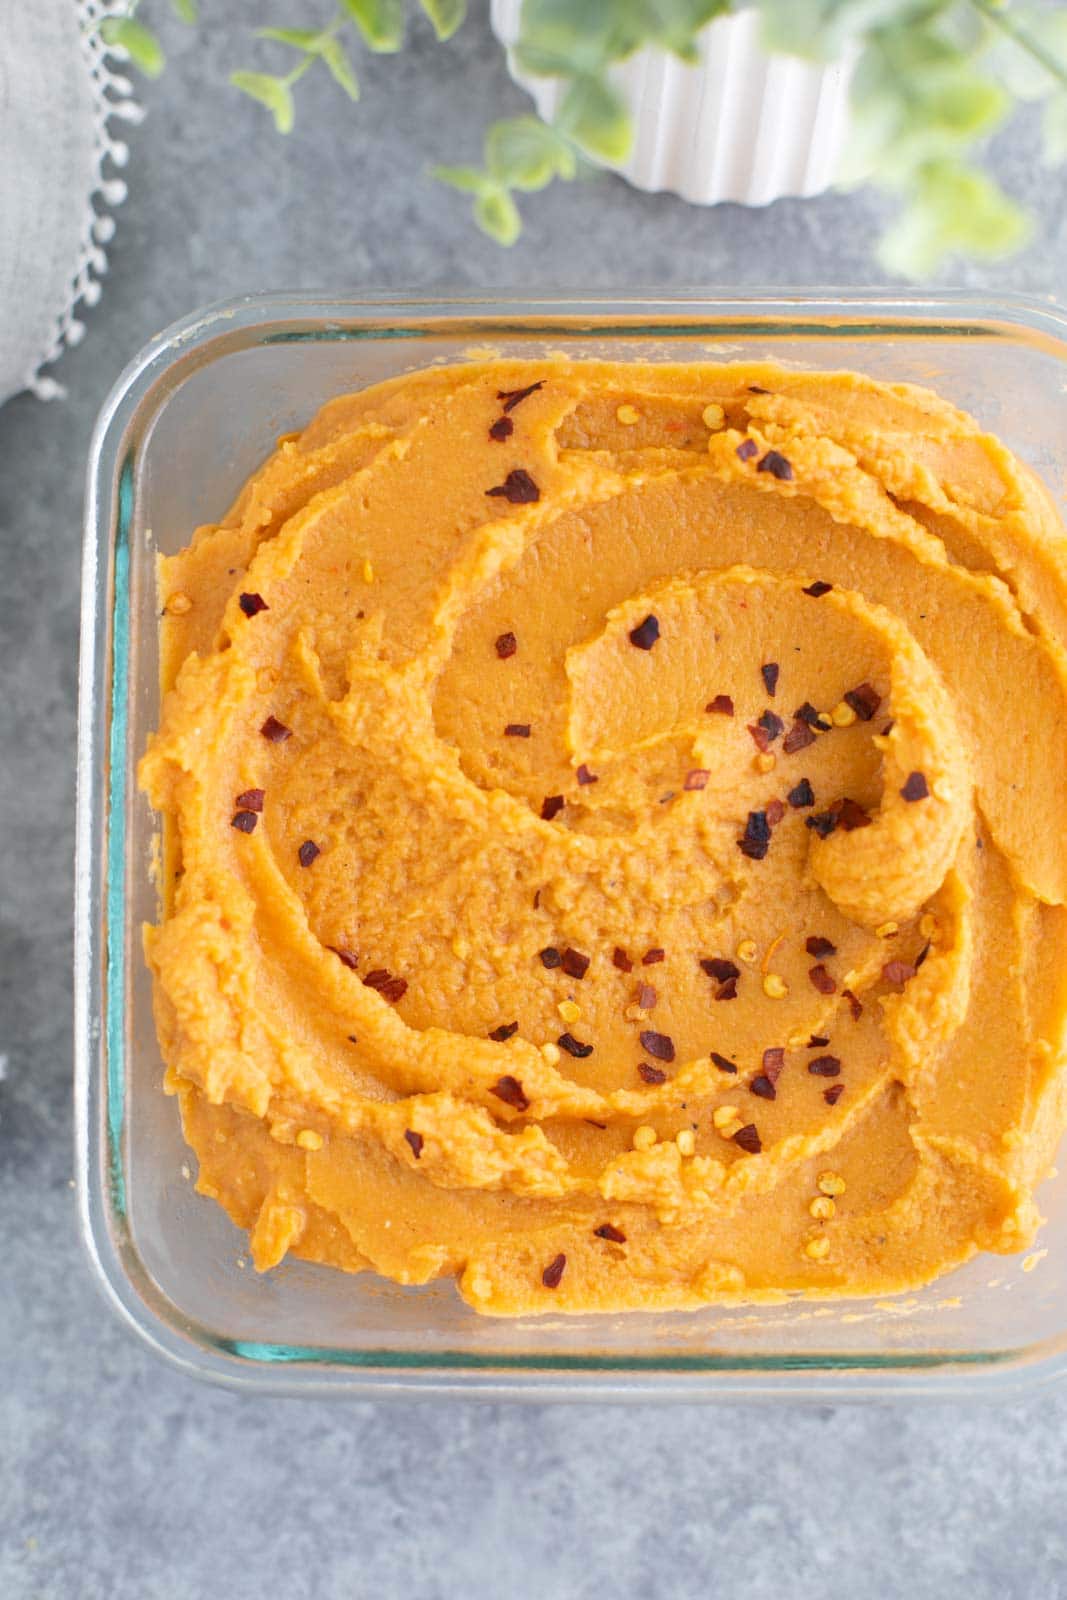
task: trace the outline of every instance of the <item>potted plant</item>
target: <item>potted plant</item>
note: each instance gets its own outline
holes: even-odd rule
[[[1041,103],[1047,161],[1067,158],[1067,6],[1032,6],[1011,0],[493,0],[492,19],[515,77],[532,90],[540,113],[495,122],[487,131],[479,164],[436,166],[434,176],[471,196],[475,221],[503,246],[513,243],[522,229],[517,197],[574,176],[583,161],[612,167],[646,187],[672,189],[697,202],[731,198],[759,204],[784,193],[811,193],[830,184],[876,183],[899,198],[899,209],[879,247],[884,267],[907,276],[926,276],[952,253],[996,258],[1020,247],[1029,233],[1028,217],[980,164],[980,145],[1025,102]],[[299,81],[309,70],[328,71],[352,100],[359,96],[351,45],[381,56],[401,49],[405,33],[405,0],[342,0],[327,24],[257,29],[285,61],[277,73],[235,69],[231,83],[266,106],[281,134],[293,126]],[[150,74],[163,69],[162,51],[138,0],[103,24],[105,39]],[[442,42],[465,20],[466,0],[418,0]],[[196,0],[169,0],[185,21],[196,23]]]

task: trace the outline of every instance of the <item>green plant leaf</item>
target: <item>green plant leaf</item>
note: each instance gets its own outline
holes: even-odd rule
[[[329,29],[317,30],[277,27],[257,29],[257,36],[285,44],[302,52],[305,56],[321,59],[334,79],[352,100],[358,100],[360,92],[357,78],[344,45]]]
[[[538,77],[566,77],[572,69],[572,59],[566,54],[529,41],[520,37],[512,49],[512,54],[517,65],[523,73]],[[591,62],[589,70],[600,70],[601,62]]]
[[[485,188],[477,195],[474,204],[474,215],[479,227],[499,244],[505,246],[511,246],[521,234],[521,218],[515,203],[507,189],[495,185]]]
[[[837,60],[850,42],[891,23],[905,26],[912,21],[928,17],[945,9],[950,0],[755,0],[761,12],[761,33],[767,51],[824,61]]]
[[[1042,121],[1043,143],[1043,153],[1045,161],[1048,165],[1057,165],[1067,161],[1067,91],[1062,91],[1049,97],[1044,106]]]
[[[601,78],[582,76],[574,79],[566,90],[556,118],[556,128],[597,158],[607,162],[624,161],[632,146],[633,132],[627,107],[619,94]]]
[[[515,49],[516,58],[522,69],[536,75],[571,77],[597,74],[613,60],[621,59],[635,48],[640,38],[640,14],[643,10],[642,0],[559,0],[523,0],[520,34]]]
[[[256,30],[256,36],[262,38],[282,43],[305,53],[319,53],[321,41],[324,37],[320,30],[282,27],[267,27]]]
[[[346,50],[342,42],[333,35],[325,35],[317,51],[333,78],[353,101],[358,100],[360,94],[359,83]]]
[[[879,253],[883,265],[891,271],[913,279],[926,277],[937,270],[947,255],[958,253],[995,259],[1011,253],[1023,244],[1031,231],[1029,218],[986,173],[947,161],[925,169],[907,206],[883,238]]]
[[[231,73],[230,83],[243,93],[262,104],[271,111],[278,132],[284,134],[291,131],[294,120],[294,102],[289,86],[280,78],[257,72],[241,70]]]
[[[376,53],[394,53],[402,47],[404,33],[404,15],[403,0],[341,0],[344,11],[355,23],[369,49]]]
[[[438,40],[447,41],[459,28],[465,19],[467,11],[467,0],[420,0],[421,8],[434,27]]]
[[[134,66],[149,78],[158,78],[165,67],[165,56],[157,38],[149,28],[129,17],[108,17],[101,23],[100,36],[107,46],[120,48],[126,52]]]
[[[438,181],[463,192],[480,193],[487,188],[491,180],[480,170],[469,166],[436,166],[431,171],[431,175]]]
[[[523,116],[494,123],[487,133],[485,150],[487,169],[493,178],[510,187],[530,191],[542,189],[557,176],[567,179],[574,177],[576,165],[574,152],[558,132],[534,116]]]
[[[644,43],[658,46],[691,63],[698,59],[697,36],[712,20],[733,10],[732,0],[647,0]]]
[[[171,7],[181,21],[189,25],[194,25],[198,20],[198,9],[197,0],[171,0]]]
[[[1004,89],[979,68],[978,62],[929,29],[912,27],[882,31],[873,37],[861,54],[854,73],[851,93],[852,125],[842,178],[847,184],[873,177],[887,186],[902,188],[911,183],[916,172],[930,164],[958,158],[976,140],[992,131],[1006,115],[1011,103]]]

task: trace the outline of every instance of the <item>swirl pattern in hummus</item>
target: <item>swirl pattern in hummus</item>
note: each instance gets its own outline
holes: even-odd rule
[[[466,1300],[487,1313],[678,1307],[786,1293],[879,1294],[926,1281],[978,1251],[1024,1248],[1038,1225],[1033,1195],[1065,1121],[1067,690],[1067,540],[1045,492],[1004,448],[931,392],[843,375],[798,375],[767,366],[631,366],[542,360],[437,368],[330,402],[302,434],[284,439],[226,516],[161,566],[165,706],[141,779],[167,824],[168,904],[146,939],[167,1076],[199,1160],[199,1186],[247,1229],[261,1270],[292,1254],[413,1284],[453,1273]]]

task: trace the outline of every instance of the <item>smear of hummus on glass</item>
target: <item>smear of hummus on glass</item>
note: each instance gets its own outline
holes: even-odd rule
[[[140,777],[165,826],[168,889],[160,924],[145,933],[166,1075],[199,1162],[198,1186],[248,1231],[257,1268],[295,1256],[413,1284],[451,1273],[472,1307],[492,1314],[689,1307],[784,1294],[880,1295],[922,1284],[981,1250],[1024,1250],[1039,1221],[1033,1197],[1067,1117],[1063,1033],[1067,1011],[1067,537],[1043,488],[1005,448],[932,392],[844,373],[801,375],[772,367],[499,361],[419,372],[328,403],[303,433],[283,439],[225,517],[160,566],[164,704]]]

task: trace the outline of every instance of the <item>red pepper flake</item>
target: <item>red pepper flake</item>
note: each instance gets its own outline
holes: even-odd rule
[[[646,951],[642,958],[642,965],[646,966],[661,963],[665,958],[665,952],[663,948],[657,947],[653,947]]]
[[[504,1074],[489,1088],[492,1094],[513,1109],[521,1113],[527,1111],[529,1104],[528,1099],[519,1080],[509,1074]]]
[[[645,1051],[656,1059],[661,1061],[672,1062],[675,1058],[675,1047],[670,1036],[649,1030],[640,1032],[640,1042]]]
[[[794,810],[813,806],[815,798],[813,790],[809,780],[805,778],[789,792],[787,797],[788,803]]]
[[[830,1042],[829,1037],[813,1035],[809,1038],[806,1048],[822,1048],[828,1046]]]
[[[809,936],[806,941],[805,948],[808,954],[818,959],[835,955],[838,948],[827,938],[820,936]]]
[[[613,1243],[622,1244],[626,1243],[626,1236],[619,1228],[612,1224],[607,1223],[597,1227],[594,1231],[595,1236]]]
[[[770,392],[768,389],[758,385],[748,385],[748,393],[759,395],[764,395]]]
[[[583,786],[593,784],[599,781],[598,776],[592,773],[584,762],[583,763],[578,766],[576,774],[578,784]]]
[[[489,440],[496,442],[504,442],[510,437],[514,430],[514,424],[510,416],[504,415],[494,421],[488,431]]]
[[[627,973],[632,972],[634,963],[620,947],[615,947],[613,954],[613,965],[622,972]]]
[[[646,651],[650,651],[661,635],[658,620],[654,615],[649,614],[641,623],[629,632],[630,641],[635,647]]]
[[[658,997],[656,989],[651,985],[640,983],[636,991],[635,1002],[638,1007],[645,1010],[653,1009],[657,1005]]]
[[[509,631],[500,634],[495,641],[495,649],[498,659],[507,659],[515,655],[517,650],[517,640],[514,632]]]
[[[794,475],[792,465],[785,457],[775,450],[769,450],[757,465],[757,471],[769,473],[781,481],[791,481]]]
[[[766,812],[768,823],[771,828],[777,826],[785,816],[786,808],[780,799],[774,798],[766,805]]]
[[[810,726],[798,718],[783,740],[783,751],[787,754],[797,753],[815,742],[815,734]]]
[[[757,725],[747,725],[747,730],[755,743],[758,750],[762,753],[766,753],[769,749],[770,741],[766,732],[763,728]]]
[[[795,710],[794,715],[796,719],[821,732],[829,731],[832,725],[810,702],[805,701]]]
[[[733,1141],[748,1154],[759,1154],[762,1149],[762,1143],[755,1124],[748,1124],[737,1131],[733,1136]]]
[[[265,791],[261,788],[247,790],[236,797],[234,804],[236,809],[247,810],[262,814],[265,795]]]
[[[505,726],[504,733],[507,737],[529,738],[531,735],[531,724],[510,723]]]
[[[893,960],[883,965],[882,973],[888,983],[903,985],[916,975],[916,966],[900,960]]]
[[[823,995],[835,994],[837,987],[836,981],[823,964],[820,963],[809,969],[808,976],[814,988]]]
[[[563,1253],[558,1253],[542,1272],[542,1283],[546,1288],[554,1290],[558,1287],[563,1277],[568,1257]]]
[[[823,1097],[825,1102],[830,1106],[834,1106],[844,1093],[845,1085],[841,1083],[837,1083],[830,1086],[823,1091]]]
[[[835,808],[840,823],[848,833],[871,825],[872,818],[858,803],[851,799],[846,798],[838,802]]]
[[[815,598],[819,598],[832,590],[833,585],[825,581],[817,580],[809,586],[804,587],[802,592],[811,597]]]
[[[683,786],[686,791],[698,791],[705,789],[710,777],[710,769],[692,769],[686,775]]]
[[[298,852],[299,862],[302,868],[309,868],[321,852],[320,847],[313,840],[305,840],[300,846]]]
[[[732,978],[723,983],[716,991],[713,997],[716,1002],[737,999],[737,992],[738,978]]]
[[[503,483],[486,491],[487,497],[502,497],[512,504],[525,504],[537,502],[540,498],[540,491],[531,476],[524,469],[516,468],[508,473]]]
[[[554,819],[564,807],[565,801],[563,795],[557,795],[544,798],[542,805],[540,815],[542,819],[548,821]]]
[[[239,606],[244,615],[249,619],[261,612],[269,609],[268,605],[259,593],[245,593],[239,594]]]
[[[412,1130],[405,1130],[404,1137],[413,1152],[414,1159],[418,1160],[421,1156],[424,1144],[424,1140],[422,1135]]]
[[[250,834],[254,831],[258,821],[258,814],[250,810],[238,810],[231,819],[231,826],[244,833]]]
[[[740,968],[730,960],[722,958],[702,958],[699,963],[703,971],[717,982],[724,983],[740,976]]]
[[[776,1089],[770,1078],[762,1073],[753,1078],[748,1085],[750,1092],[762,1098],[776,1100]]]
[[[743,461],[747,461],[753,458],[758,452],[758,446],[755,440],[746,437],[736,449],[735,454]]]
[[[518,1025],[517,1020],[513,1022],[499,1026],[490,1032],[488,1036],[490,1040],[497,1042],[504,1042],[511,1038],[518,1030]]]
[[[292,735],[292,730],[285,725],[274,716],[270,714],[260,728],[261,735],[270,742],[279,743],[288,740]]]
[[[780,736],[784,729],[784,721],[770,710],[765,710],[758,719],[758,726],[763,729],[771,743]]]
[[[740,850],[750,859],[761,860],[767,855],[771,837],[770,828],[765,811],[753,811],[748,814],[745,833],[738,842]]]
[[[761,674],[766,691],[771,697],[775,697],[780,670],[779,664],[775,662],[768,662],[761,666]]]
[[[810,1074],[823,1077],[837,1077],[842,1069],[840,1059],[832,1055],[824,1055],[812,1059],[808,1064],[808,1070]]]
[[[503,410],[505,414],[509,413],[528,397],[543,388],[545,380],[541,380],[522,388],[510,391],[497,391],[497,399],[504,402]]]
[[[376,989],[383,1000],[389,1000],[391,1006],[403,998],[408,990],[408,978],[394,978],[386,966],[375,966],[373,973],[367,973],[363,983],[369,989]]]
[[[369,989],[376,989],[383,1000],[389,1000],[390,1005],[394,1005],[408,993],[408,978],[392,978],[384,966],[367,974],[363,981]]]
[[[883,699],[869,682],[865,682],[844,694],[844,700],[856,713],[857,717],[864,721],[870,721],[881,705]]]
[[[333,946],[327,946],[340,960],[344,966],[350,970],[357,970],[358,966],[358,956],[353,952],[345,948]]]
[[[349,1042],[355,1045],[358,1045],[358,1040],[357,1036],[351,1035],[347,1037]]]
[[[584,1059],[593,1053],[593,1045],[579,1042],[568,1031],[558,1037],[557,1042],[560,1047],[577,1059]]]
[[[901,796],[908,802],[914,802],[922,800],[929,796],[929,790],[926,777],[921,771],[912,771],[900,791]]]
[[[564,951],[561,960],[561,966],[564,973],[573,978],[579,980],[583,979],[590,964],[590,957],[568,946]]]
[[[392,1004],[402,998],[408,987],[407,979],[390,975],[387,969],[376,969],[363,978],[364,985],[373,989]]]
[[[561,952],[555,947],[545,947],[539,953],[540,959],[544,967],[551,970],[560,967],[562,960]]]
[[[734,717],[734,704],[732,698],[725,694],[719,694],[705,706],[705,712],[711,714],[721,714],[730,717]]]
[[[737,1074],[738,1070],[737,1064],[717,1052],[713,1051],[710,1054],[710,1058],[719,1070],[731,1074]]]
[[[667,1079],[666,1072],[647,1063],[639,1063],[637,1070],[639,1075],[644,1082],[651,1085],[659,1085],[665,1083]]]
[[[783,1047],[773,1047],[766,1049],[763,1053],[762,1063],[763,1071],[772,1084],[776,1086],[785,1065],[785,1051]]]
[[[849,989],[842,990],[842,997],[848,1002],[852,1016],[854,1021],[858,1021],[863,1012],[863,1006],[856,995]]]
[[[601,1131],[605,1131],[607,1127],[607,1124],[590,1118],[585,1118],[584,1121],[589,1125]]]
[[[837,826],[838,816],[836,811],[832,810],[818,814],[805,819],[805,826],[813,830],[819,837],[824,839],[830,836],[835,830]]]

